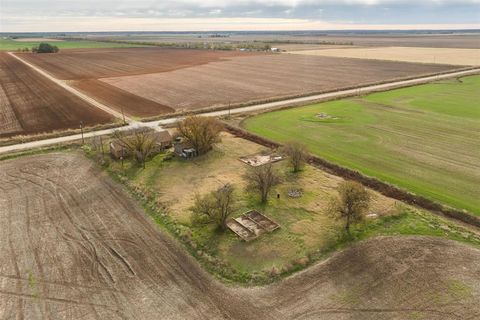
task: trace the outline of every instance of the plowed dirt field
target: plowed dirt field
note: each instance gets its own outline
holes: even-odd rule
[[[65,50],[55,55],[40,55],[24,54],[20,56],[59,79],[66,79],[73,86],[99,101],[118,111],[122,109],[128,115],[136,117],[147,117],[179,111],[195,110],[237,103],[249,103],[342,89],[349,87],[452,70],[458,67],[444,65],[407,63],[391,61],[375,61],[355,59],[246,52],[155,48],[126,48],[118,49]]]
[[[283,98],[326,91],[333,91],[359,85],[403,78],[451,70],[455,68],[451,66],[406,63],[400,62],[337,58],[301,55],[274,54],[250,56],[233,57],[226,60],[180,69],[174,71],[131,76],[107,78],[102,81],[123,90],[178,110],[188,110],[204,108],[232,103],[241,103]]]
[[[21,134],[29,134],[40,133],[79,127],[81,120],[85,126],[107,123],[113,120],[110,115],[94,107],[50,81],[18,60],[6,53],[0,53],[0,137],[8,137]]]
[[[94,164],[76,153],[60,153],[14,159],[0,162],[0,275],[0,318],[7,319],[407,319],[474,319],[480,316],[480,250],[451,241],[422,237],[378,238],[360,243],[334,255],[329,259],[274,285],[250,289],[225,286],[210,276],[168,236],[163,233],[121,189],[107,177],[102,176]]]

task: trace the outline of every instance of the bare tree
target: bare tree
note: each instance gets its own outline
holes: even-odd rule
[[[227,184],[202,197],[197,194],[193,207],[189,209],[195,215],[208,221],[216,224],[221,230],[225,230],[227,226],[226,224],[227,220],[235,211],[236,200],[234,193],[234,186],[230,184]]]
[[[280,183],[280,179],[270,163],[265,165],[256,167],[251,167],[244,176],[244,177],[248,184],[248,188],[255,190],[260,193],[262,203],[266,203],[268,199],[268,195],[272,187]]]
[[[300,171],[305,163],[308,157],[308,153],[306,145],[299,142],[293,141],[285,144],[283,151],[289,158],[289,162],[292,168],[295,173]]]
[[[117,139],[118,143],[132,154],[138,164],[145,168],[145,163],[147,159],[153,152],[155,148],[156,140],[155,136],[154,131],[148,128],[142,128],[127,132],[118,130],[114,132],[114,137]]]
[[[217,120],[210,117],[194,116],[190,116],[177,123],[177,130],[185,139],[188,142],[196,149],[199,155],[204,154],[212,149],[214,144],[220,142],[220,134],[223,129],[222,124]]]
[[[357,182],[351,181],[346,181],[339,184],[338,191],[339,195],[331,199],[328,211],[339,219],[345,219],[345,229],[349,235],[350,233],[350,228],[351,224],[361,221],[364,217],[365,212],[369,209],[371,197],[369,193],[364,186]]]

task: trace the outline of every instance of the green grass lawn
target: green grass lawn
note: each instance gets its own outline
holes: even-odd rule
[[[330,161],[362,172],[442,203],[480,215],[480,76],[472,76],[456,80],[446,81],[372,94],[362,97],[351,98],[263,114],[247,119],[243,124],[246,129],[257,134],[279,142],[298,140],[307,144],[311,152]]]
[[[142,45],[139,45],[117,43],[101,42],[93,41],[81,40],[69,41],[71,40],[63,41],[49,42],[48,40],[44,41],[26,42],[17,41],[9,39],[0,39],[0,51],[15,51],[19,49],[27,48],[31,49],[32,47],[37,46],[42,42],[46,42],[56,46],[61,49],[66,49],[89,48],[107,48],[130,47],[138,47]]]

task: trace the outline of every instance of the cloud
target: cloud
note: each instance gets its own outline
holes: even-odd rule
[[[0,29],[11,29],[12,24],[23,24],[31,20],[42,19],[53,22],[66,18],[71,18],[70,23],[79,23],[94,17],[116,21],[123,19],[206,19],[217,18],[274,19],[292,19],[308,21],[312,23],[374,25],[392,25],[396,24],[409,25],[418,24],[480,24],[480,0],[334,0],[240,0],[234,1],[200,0],[66,0],[0,0]]]

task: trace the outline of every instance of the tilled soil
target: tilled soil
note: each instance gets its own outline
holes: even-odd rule
[[[223,51],[146,47],[142,48],[122,48],[100,49],[85,49],[63,50],[54,55],[24,54],[18,55],[21,57],[52,74],[55,78],[67,80],[96,79],[103,77],[110,77],[141,74],[159,72],[165,72],[221,60],[229,57],[250,55],[255,54],[236,51]]]
[[[156,116],[160,114],[173,113],[174,109],[160,104],[151,100],[138,96],[96,79],[88,79],[86,80],[72,81],[72,86],[73,86],[96,100],[119,112],[124,112],[127,116],[148,117]]]
[[[86,126],[107,123],[113,121],[112,116],[80,99],[44,77],[7,53],[0,53],[0,137],[8,137],[21,134],[34,134],[79,127],[81,121]]]
[[[64,50],[54,55],[18,54],[23,58],[57,78],[69,80],[70,84],[93,98],[118,111],[122,110],[129,115],[137,117],[148,117],[180,111],[196,110],[233,104],[252,103],[262,101],[343,89],[364,84],[395,80],[451,70],[459,67],[436,64],[422,64],[393,61],[374,61],[370,60],[300,55],[276,54],[257,52],[223,51],[183,49],[153,48],[92,49]]]
[[[188,110],[206,108],[214,106],[278,99],[321,92],[340,90],[364,84],[375,83],[452,70],[457,67],[444,65],[420,64],[391,61],[381,61],[302,55],[276,54],[235,57],[229,59],[167,72],[130,76],[103,78],[102,81],[123,90],[177,110]]]
[[[307,270],[274,285],[252,289],[227,287],[210,276],[173,240],[152,223],[122,189],[98,171],[94,164],[79,154],[60,153],[21,158],[0,162],[0,253],[0,318],[8,319],[403,319],[415,317],[425,319],[472,319],[480,317],[480,250],[461,244],[440,239],[416,237],[378,238],[360,243]]]

